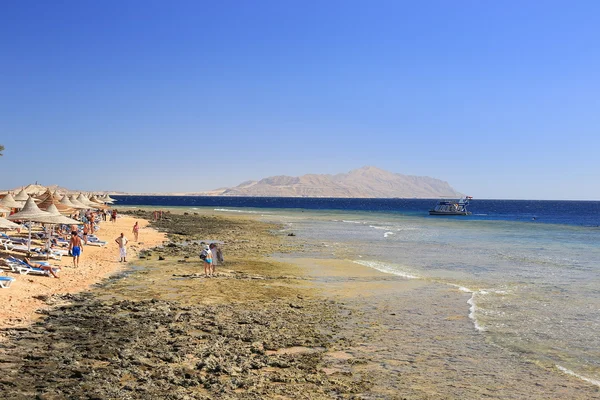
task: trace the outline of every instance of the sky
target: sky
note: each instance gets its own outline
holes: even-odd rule
[[[335,174],[370,165],[397,173],[438,178],[474,198],[600,200],[600,29],[597,22],[600,9],[598,1],[370,1],[336,0],[210,1],[32,1],[2,2],[0,20],[0,143],[6,148],[0,160],[0,189],[7,189],[35,182],[81,190],[108,190],[134,192],[184,192],[208,190],[275,175]]]

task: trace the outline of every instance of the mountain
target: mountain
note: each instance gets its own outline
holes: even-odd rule
[[[420,198],[459,197],[463,195],[451,187],[447,182],[434,178],[418,176],[411,176],[389,172],[372,166],[368,166],[345,173],[332,175],[307,174],[299,177],[283,176],[273,176],[257,181],[246,181],[235,187],[218,189],[210,191],[210,195],[235,196],[311,197],[364,198]]]

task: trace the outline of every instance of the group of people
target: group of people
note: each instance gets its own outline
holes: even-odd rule
[[[206,277],[213,276],[215,272],[215,267],[224,261],[223,255],[221,250],[216,243],[212,243],[209,245],[205,244],[200,256],[204,263],[204,272]]]
[[[109,215],[112,222],[116,222],[117,216],[117,209],[109,210],[108,209],[104,211],[99,210],[95,212],[91,210],[88,210],[80,216],[83,225],[82,234],[79,234],[79,230],[77,225],[72,225],[71,227],[68,251],[73,256],[73,265],[75,268],[79,267],[79,262],[81,254],[83,250],[83,245],[88,243],[88,236],[98,229],[96,222],[100,220],[106,221]],[[123,233],[115,240],[119,244],[120,252],[120,262],[126,262],[126,245],[128,240],[125,238]],[[139,227],[137,221],[134,227],[134,234],[137,242]]]

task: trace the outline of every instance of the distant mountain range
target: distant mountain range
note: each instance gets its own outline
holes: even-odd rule
[[[231,188],[221,188],[209,191],[199,192],[159,193],[132,193],[108,191],[107,193],[118,195],[162,195],[239,196],[290,197],[321,197],[344,198],[423,198],[460,197],[464,195],[453,188],[446,182],[438,179],[422,176],[412,176],[389,172],[372,166],[367,166],[349,172],[334,175],[326,174],[309,174],[298,177],[286,176],[274,176],[255,181],[247,181]],[[73,191],[57,185],[43,186],[36,183],[23,187],[28,194],[39,194],[45,192],[47,188],[62,193]],[[21,192],[22,187],[11,190],[15,193]]]
[[[324,197],[347,198],[420,198],[459,197],[464,195],[450,186],[447,182],[434,178],[422,176],[410,176],[387,171],[371,166],[367,166],[350,172],[333,175],[309,174],[298,177],[284,176],[274,176],[255,181],[244,182],[235,187],[217,189],[209,192],[193,193],[199,195],[240,196],[293,197]]]

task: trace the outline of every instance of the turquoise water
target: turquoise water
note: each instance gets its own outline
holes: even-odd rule
[[[524,358],[552,367],[600,386],[600,290],[600,233],[598,212],[590,204],[597,206],[596,202],[548,202],[488,201],[488,211],[481,216],[469,217],[429,217],[421,210],[408,212],[367,210],[305,209],[262,206],[251,208],[230,206],[188,207],[191,211],[200,209],[218,213],[249,213],[271,222],[283,223],[287,232],[293,232],[299,237],[314,243],[324,256],[350,260],[363,266],[406,278],[435,282],[470,294],[470,298],[458,312],[469,316],[474,330],[493,343],[519,354]],[[541,213],[539,205],[545,205],[546,214]],[[523,204],[529,204],[523,212],[518,211]],[[550,216],[549,204],[556,213]]]
[[[450,218],[428,219],[387,213],[324,211],[262,210],[266,220],[286,223],[286,229],[323,246],[327,255],[350,260],[370,268],[412,279],[422,279],[453,286],[472,295],[462,311],[468,314],[475,329],[494,343],[521,354],[528,359],[552,366],[600,386],[600,338],[597,334],[600,326],[600,228],[553,224],[535,224],[512,221],[485,221]]]

